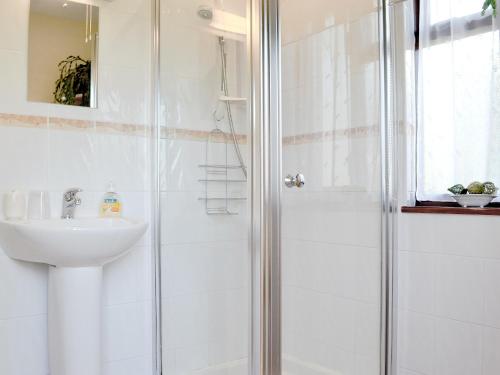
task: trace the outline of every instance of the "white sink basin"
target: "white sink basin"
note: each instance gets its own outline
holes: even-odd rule
[[[147,224],[137,221],[119,218],[85,218],[83,219],[57,219],[22,221],[0,221],[0,245],[9,257],[18,260],[34,262],[63,267],[84,267],[101,266],[125,254],[143,235],[147,228]]]
[[[48,333],[50,374],[55,375],[101,375],[102,359],[102,339],[101,335],[102,319],[102,283],[103,265],[127,253],[130,249],[143,235],[147,228],[147,224],[137,221],[125,219],[87,218],[83,219],[59,219],[16,221],[0,221],[0,245],[9,257],[17,260],[49,264],[48,293]]]

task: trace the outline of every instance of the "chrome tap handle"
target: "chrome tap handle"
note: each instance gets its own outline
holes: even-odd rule
[[[82,204],[80,198],[77,197],[77,193],[81,192],[82,190],[79,188],[71,188],[66,190],[63,196],[65,201],[68,202],[70,202],[74,200],[76,205]]]
[[[76,195],[83,190],[79,188],[72,188],[66,190],[63,195],[62,213],[61,217],[64,219],[74,219],[75,207],[81,204],[81,199]]]

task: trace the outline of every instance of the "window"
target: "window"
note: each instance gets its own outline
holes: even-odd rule
[[[499,31],[500,17],[493,18],[490,11],[483,16],[480,11],[483,1],[471,0],[420,0],[420,25],[418,33],[418,95],[417,200],[450,201],[447,188],[458,183],[466,185],[473,181],[492,181],[500,187],[500,36]]]

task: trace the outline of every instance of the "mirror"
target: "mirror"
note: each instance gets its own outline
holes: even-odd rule
[[[97,108],[97,63],[99,20],[99,7],[75,1],[55,0],[31,0],[30,6],[28,54],[28,101]]]

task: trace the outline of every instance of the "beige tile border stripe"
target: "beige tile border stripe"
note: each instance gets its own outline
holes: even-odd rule
[[[215,134],[210,131],[194,130],[189,129],[173,128],[169,128],[161,127],[161,138],[164,139],[189,140],[194,141],[207,141],[209,137],[212,141],[220,143],[225,143],[223,142],[232,143],[232,138],[229,133],[221,134]],[[247,136],[243,134],[237,134],[236,138],[239,144],[247,144]]]
[[[340,130],[335,130],[323,131],[292,136],[287,136],[283,138],[283,145],[295,145],[313,143],[319,143],[327,141],[332,141],[338,139],[343,139],[357,137],[366,137],[379,134],[379,130],[378,127],[360,127],[356,128],[351,128]]]
[[[26,115],[0,113],[0,127],[18,127],[22,128],[47,129],[71,131],[82,131],[93,130],[104,133],[112,133],[136,135],[146,135],[147,127],[143,125],[139,125],[119,123],[105,122],[86,120],[68,119],[64,118]]]
[[[71,131],[82,131],[91,130],[101,133],[117,134],[146,137],[151,135],[152,130],[149,126],[142,124],[131,124],[84,120],[68,119],[56,117],[50,117],[27,115],[10,114],[0,113],[0,127],[15,127],[41,129],[45,128],[49,129]],[[326,142],[340,139],[375,136],[379,134],[379,126],[371,126],[350,128],[339,130],[333,130],[308,133],[291,136],[284,136],[283,141],[284,146]],[[169,139],[195,141],[207,141],[211,133],[210,131],[176,128],[161,127],[161,139]],[[232,142],[232,137],[228,134],[225,136],[217,135],[210,138],[215,142]],[[400,132],[407,134],[412,134],[414,126],[399,124]],[[237,134],[237,139],[240,144],[247,144],[247,136],[243,134]]]
[[[48,118],[41,116],[19,115],[0,113],[0,126],[5,126],[29,128],[43,128],[48,126]]]

